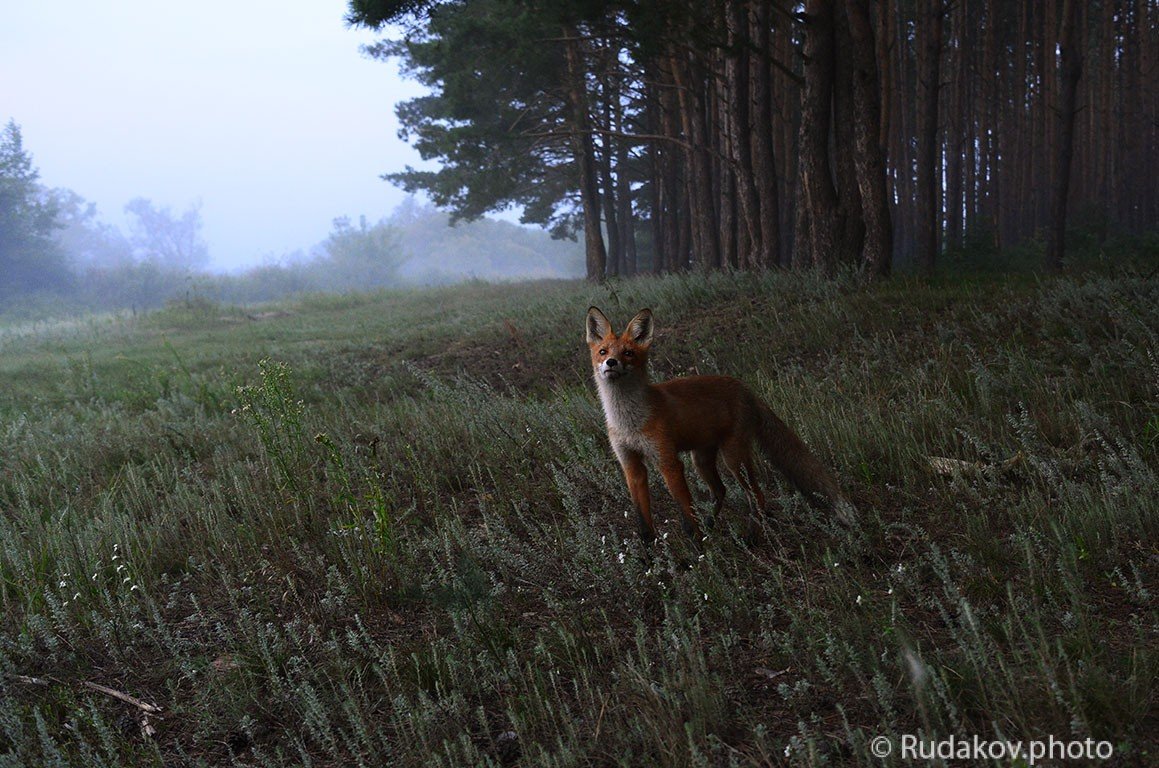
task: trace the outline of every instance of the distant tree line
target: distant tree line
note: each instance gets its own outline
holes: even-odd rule
[[[209,271],[209,248],[202,235],[200,203],[178,212],[143,198],[132,199],[124,208],[129,217],[128,233],[99,219],[96,206],[72,190],[44,188],[17,123],[10,121],[0,135],[0,319],[31,318],[94,310],[149,309],[170,301],[195,299],[240,304],[268,301],[309,292],[338,292],[447,283],[475,278],[488,280],[577,277],[583,273],[582,252],[576,243],[552,240],[546,233],[490,218],[451,228],[448,214],[408,199],[390,216],[375,222],[338,217],[326,239],[310,248],[286,254],[238,274],[215,274]]]
[[[563,234],[584,233],[588,278],[669,270],[853,264],[873,274],[886,274],[897,261],[929,270],[949,248],[1004,248],[1042,237],[1047,267],[1060,268],[1068,213],[1099,233],[1149,230],[1159,219],[1159,0],[804,0],[658,0],[561,2],[557,0],[351,0],[348,21],[373,28],[403,21],[404,37],[369,47],[375,57],[400,57],[405,71],[430,87],[430,93],[397,106],[403,132],[426,158],[441,161],[439,171],[407,169],[387,177],[468,219],[511,204],[522,206],[525,218]]]

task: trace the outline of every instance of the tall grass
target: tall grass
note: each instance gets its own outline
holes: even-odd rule
[[[5,337],[0,410],[0,765],[848,765],[903,765],[901,757],[875,758],[867,747],[875,736],[1110,740],[1120,766],[1155,760],[1157,465],[1159,439],[1159,286],[1142,278],[1089,275],[1036,282],[894,282],[868,288],[792,275],[686,275],[594,286],[563,282],[307,299],[258,316],[211,306],[176,308],[120,324]],[[744,377],[833,467],[862,513],[857,531],[845,531],[781,486],[748,543],[744,495],[730,486],[729,507],[701,549],[689,546],[668,496],[654,483],[663,536],[651,550],[638,544],[620,472],[607,446],[581,345],[582,315],[594,303],[619,322],[644,305],[657,312],[656,376],[722,372]],[[161,709],[158,713],[85,684],[95,683]]]

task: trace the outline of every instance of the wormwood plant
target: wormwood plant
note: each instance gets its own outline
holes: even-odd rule
[[[253,427],[275,472],[279,488],[306,510],[318,509],[334,518],[332,529],[342,534],[370,540],[373,552],[393,560],[398,554],[397,511],[387,496],[388,480],[376,465],[363,462],[352,462],[328,431],[317,431],[309,438],[307,407],[295,390],[293,370],[289,364],[265,358],[259,362],[259,384],[238,386],[236,392],[241,404],[234,412]]]
[[[296,496],[302,495],[302,474],[308,467],[307,443],[302,420],[306,404],[294,396],[290,380],[291,372],[289,365],[266,358],[259,362],[260,383],[256,385],[241,385],[235,391],[242,404],[236,412],[246,418],[255,429],[267,455],[274,465],[282,488]]]

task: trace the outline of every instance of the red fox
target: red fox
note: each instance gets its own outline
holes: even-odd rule
[[[656,533],[651,514],[646,461],[657,465],[673,498],[681,508],[685,532],[699,540],[699,526],[679,453],[691,451],[695,468],[711,490],[715,503],[713,515],[719,514],[725,500],[725,488],[715,462],[720,453],[727,469],[761,510],[766,503],[751,461],[754,440],[772,463],[809,499],[829,505],[846,525],[854,524],[854,508],[844,497],[832,475],[791,429],[739,380],[725,376],[689,376],[655,384],[649,383],[648,352],[653,339],[652,310],[644,309],[630,320],[622,334],[617,335],[601,309],[589,308],[585,327],[596,382],[606,419],[609,441],[622,467],[644,540],[654,539]]]

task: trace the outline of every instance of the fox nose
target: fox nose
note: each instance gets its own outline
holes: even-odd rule
[[[610,368],[616,367],[620,363],[614,358],[608,358],[606,361],[606,366]]]

